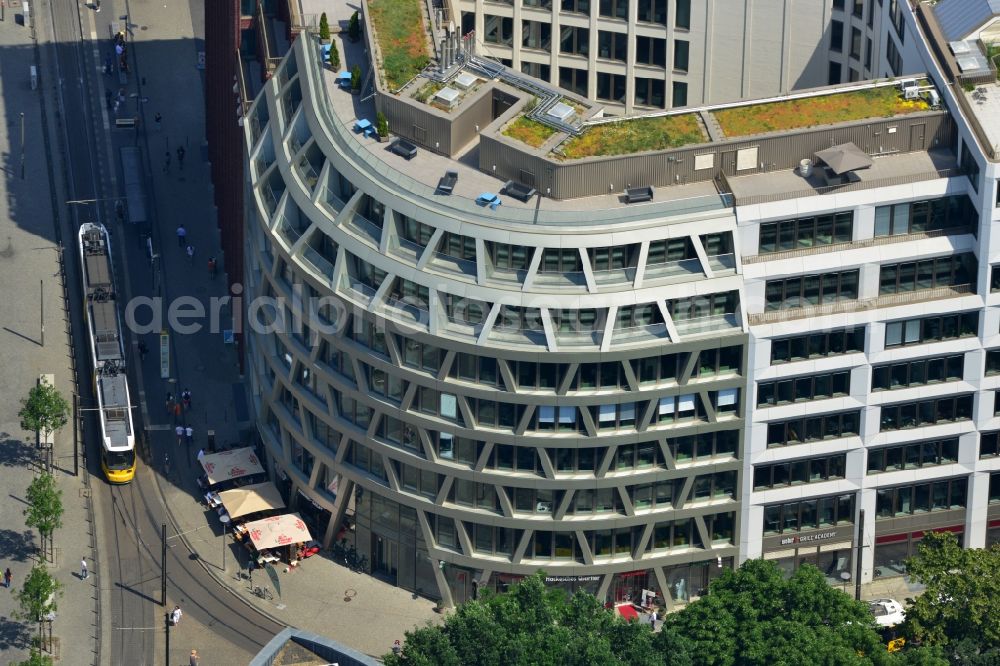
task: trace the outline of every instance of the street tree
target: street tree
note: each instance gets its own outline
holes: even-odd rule
[[[945,532],[925,534],[918,547],[917,554],[907,561],[907,574],[915,581],[927,587],[907,609],[904,630],[909,640],[942,647],[951,658],[964,664],[985,663],[1000,663],[1000,544],[984,549],[963,549],[954,534]]]
[[[26,495],[28,506],[24,511],[26,518],[25,522],[27,526],[37,529],[41,538],[41,550],[44,560],[50,551],[54,554],[54,531],[62,526],[62,518],[64,511],[62,500],[62,490],[57,487],[55,479],[51,474],[43,473],[35,478],[27,488]]]
[[[731,666],[746,664],[806,663],[867,664],[892,663],[892,659],[881,642],[866,604],[857,601],[829,585],[819,570],[811,566],[802,566],[787,580],[773,562],[762,560],[749,560],[736,570],[728,570],[711,583],[708,594],[665,618],[664,627],[689,640],[696,664]]]
[[[349,38],[354,42],[358,41],[360,38],[361,29],[359,12],[355,11],[349,19],[348,30]]]
[[[427,626],[408,633],[400,655],[387,654],[384,662],[390,666],[459,665],[468,664],[500,666],[543,663],[566,665],[625,664],[640,666],[662,664],[664,659],[653,649],[653,634],[645,624],[629,623],[606,609],[591,595],[581,592],[569,598],[563,591],[544,586],[544,574],[538,573],[523,580],[501,596],[484,592],[480,599],[465,603],[446,619],[443,626]]]
[[[28,396],[21,401],[22,407],[18,414],[21,421],[21,427],[25,430],[37,433],[42,441],[47,441],[54,432],[65,426],[69,419],[71,410],[69,402],[63,397],[55,387],[45,381],[41,381],[30,390]]]
[[[43,623],[57,611],[56,598],[62,588],[61,584],[50,575],[44,565],[40,564],[33,567],[18,595],[18,600],[21,612],[21,619],[38,623],[39,637],[39,644],[42,645],[43,637]]]
[[[16,666],[53,666],[54,662],[51,656],[43,654],[39,649],[31,648],[28,660],[17,662]]]

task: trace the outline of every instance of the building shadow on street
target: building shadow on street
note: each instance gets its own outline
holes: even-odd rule
[[[9,467],[28,467],[32,465],[37,458],[35,447],[20,439],[17,439],[7,433],[0,433],[0,466]]]
[[[4,561],[27,562],[36,553],[37,549],[34,545],[32,532],[28,530],[21,532],[16,530],[8,529],[0,529],[0,561]]]
[[[27,625],[19,623],[16,619],[5,617],[0,617],[0,654],[10,650],[24,650],[30,646],[31,633]]]

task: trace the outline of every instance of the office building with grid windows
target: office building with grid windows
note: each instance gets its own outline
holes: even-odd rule
[[[773,558],[788,570],[812,561],[839,584],[853,574],[860,543],[864,579],[892,574],[926,529],[950,529],[974,546],[993,538],[996,442],[990,346],[1000,346],[1000,317],[990,310],[989,224],[995,211],[997,175],[965,113],[954,111],[935,68],[927,77],[820,88],[781,101],[765,100],[619,123],[659,123],[667,142],[639,147],[615,143],[623,124],[606,122],[593,100],[470,55],[439,81],[418,79],[399,94],[387,92],[377,66],[356,95],[322,59],[322,46],[307,34],[296,40],[243,118],[247,150],[246,313],[248,364],[260,434],[278,486],[326,546],[344,538],[370,559],[372,574],[451,605],[544,568],[549,584],[619,602],[654,594],[670,608],[703,594],[713,576],[749,557]],[[378,38],[368,25],[359,44],[338,40],[347,62],[362,61]],[[539,118],[532,100],[547,94],[570,111],[559,118]],[[385,114],[394,137],[378,136],[378,114]],[[513,127],[541,132],[541,143]]]

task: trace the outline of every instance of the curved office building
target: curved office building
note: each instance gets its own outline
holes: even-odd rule
[[[741,494],[742,374],[747,339],[733,239],[735,215],[713,182],[663,171],[673,186],[656,190],[653,202],[630,203],[620,194],[627,184],[594,184],[596,177],[562,173],[558,159],[530,174],[502,155],[531,155],[500,131],[531,97],[509,83],[466,66],[475,83],[449,111],[379,92],[376,104],[417,147],[409,160],[359,130],[358,119],[375,119],[374,102],[337,88],[336,72],[321,67],[317,44],[305,35],[298,39],[245,117],[248,150],[247,321],[250,372],[259,427],[278,485],[326,546],[344,537],[369,559],[372,574],[450,605],[472,597],[478,587],[502,590],[511,581],[544,568],[551,584],[620,601],[654,591],[672,605],[695,596],[737,556]],[[551,196],[499,196],[500,205],[477,205],[478,194],[500,192],[510,178]],[[448,170],[458,175],[450,194],[434,188]],[[415,109],[410,131],[404,107]]]

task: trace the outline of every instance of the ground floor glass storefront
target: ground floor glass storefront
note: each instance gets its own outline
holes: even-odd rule
[[[883,535],[876,535],[874,555],[874,565],[873,574],[874,578],[904,576],[906,573],[905,560],[916,554],[917,548],[925,533],[932,531],[945,531],[952,532],[958,539],[960,545],[964,546],[964,526],[959,525],[951,527]]]

